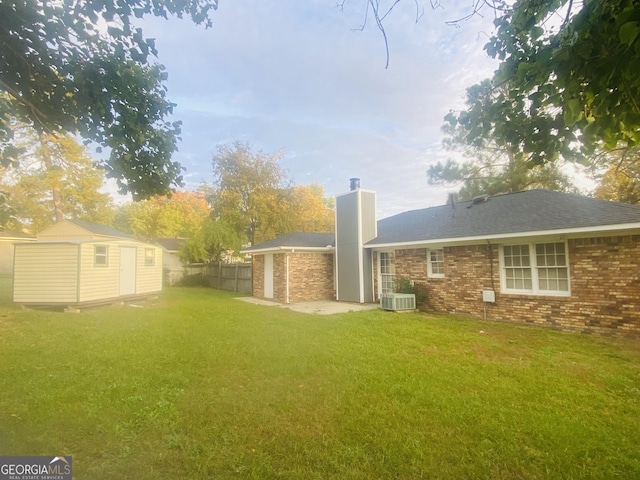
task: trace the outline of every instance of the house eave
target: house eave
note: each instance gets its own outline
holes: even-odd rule
[[[448,245],[482,243],[493,240],[514,239],[536,237],[567,236],[585,237],[590,236],[596,236],[590,234],[598,234],[598,236],[609,233],[619,234],[626,231],[629,234],[640,234],[640,223],[630,223],[628,224],[606,225],[587,227],[519,232],[475,236],[457,237],[439,238],[401,242],[393,242],[369,244],[365,245],[364,248],[375,249],[423,247],[431,245]]]
[[[280,253],[333,253],[336,247],[307,247],[285,246],[281,246],[279,247],[274,247],[259,249],[249,249],[240,251],[241,254],[257,254]]]

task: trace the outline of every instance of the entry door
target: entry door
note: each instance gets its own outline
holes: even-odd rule
[[[136,265],[137,251],[136,247],[120,247],[120,278],[119,295],[132,295],[136,293]]]
[[[274,294],[273,281],[273,254],[264,254],[264,298],[273,298]]]

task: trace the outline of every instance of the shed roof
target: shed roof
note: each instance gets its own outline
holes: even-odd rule
[[[302,249],[322,249],[333,248],[335,245],[335,237],[333,233],[298,232],[282,236],[263,242],[259,244],[242,250],[245,253],[252,253],[273,250],[293,249],[297,248]]]
[[[83,220],[67,220],[70,222],[94,234],[99,235],[116,237],[127,238],[133,238],[133,235],[122,232],[112,227]]]
[[[547,234],[553,231],[588,231],[605,230],[607,226],[615,229],[625,226],[632,228],[640,228],[640,206],[595,199],[583,196],[546,190],[531,190],[490,197],[480,197],[476,200],[404,212],[378,221],[378,236],[369,242],[367,246],[481,237],[488,238],[513,234]]]

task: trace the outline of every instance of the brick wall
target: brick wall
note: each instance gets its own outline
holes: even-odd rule
[[[396,250],[396,275],[412,278],[417,287],[425,291],[428,299],[419,307],[429,310],[462,314],[483,318],[491,320],[523,322],[588,332],[609,333],[640,333],[640,235],[581,239],[568,240],[571,285],[571,297],[501,294],[498,245],[485,245],[450,247],[444,247],[445,278],[427,278],[426,249]],[[482,290],[496,290],[496,304],[486,304],[482,300]]]
[[[333,254],[307,253],[295,253],[290,255],[289,260],[289,266],[290,284],[289,297],[290,303],[305,301],[330,300],[333,299],[334,291]]]
[[[264,255],[252,255],[252,296],[259,298],[264,298]]]
[[[333,270],[333,254],[311,253],[299,253],[285,254],[273,254],[274,296],[272,300],[282,303],[286,303],[286,255],[289,255],[289,302],[293,303],[305,301],[328,300],[332,299],[334,293]],[[264,298],[264,255],[253,255],[253,297]]]

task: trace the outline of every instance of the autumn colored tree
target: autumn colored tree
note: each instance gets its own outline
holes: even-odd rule
[[[599,184],[594,193],[597,198],[616,201],[633,204],[640,204],[640,147],[633,148],[622,148],[598,157],[597,164],[603,171],[597,175]]]
[[[323,186],[316,184],[292,186],[281,193],[282,201],[277,224],[278,235],[296,232],[334,232],[335,214],[333,199],[325,198]]]
[[[219,146],[212,160],[214,182],[212,186],[213,192],[211,199],[214,219],[233,227],[239,236],[244,236],[251,245],[271,237],[277,226],[277,219],[282,203],[282,191],[287,185],[287,178],[279,163],[283,153],[268,154],[261,151],[253,152],[250,145],[237,141],[230,145]]]
[[[186,191],[177,191],[168,196],[155,196],[145,200],[134,202],[123,207],[124,215],[126,224],[123,228],[143,238],[150,240],[159,237],[183,237],[187,238],[197,232],[201,227],[203,220],[209,216],[209,206],[204,196],[196,192]]]
[[[6,224],[12,228],[29,230],[34,233],[58,221],[68,218],[82,219],[98,223],[110,223],[115,213],[110,196],[100,190],[104,182],[104,172],[96,168],[86,149],[70,136],[38,134],[28,129],[22,140],[23,144],[22,169],[4,169],[0,184],[0,189],[6,193],[6,204],[11,210],[12,216]]]

